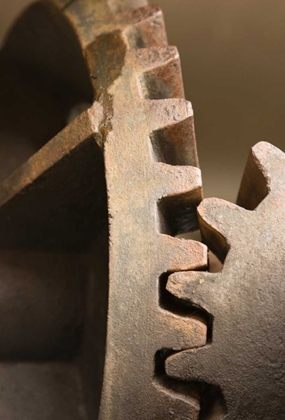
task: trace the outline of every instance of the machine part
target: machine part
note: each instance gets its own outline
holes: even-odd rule
[[[177,352],[166,359],[165,368],[168,376],[181,380],[202,382],[213,388],[212,401],[217,403],[217,388],[224,397],[211,413],[209,393],[202,418],[217,419],[226,418],[232,420],[257,420],[261,419],[272,420],[285,418],[284,398],[285,394],[285,358],[284,335],[285,319],[283,311],[285,296],[284,272],[285,266],[285,242],[284,238],[285,222],[285,154],[275,147],[267,143],[262,142],[254,146],[248,161],[242,182],[237,206],[219,199],[205,199],[198,208],[201,231],[205,242],[225,263],[220,273],[200,272],[193,272],[176,273],[170,276],[167,283],[167,290],[177,297],[207,311],[213,318],[212,330],[207,345],[200,349]]]
[[[178,303],[165,288],[168,272],[207,268],[207,247],[201,243],[174,237],[179,233],[197,228],[196,208],[201,199],[201,178],[196,153],[192,107],[184,98],[178,53],[174,47],[168,47],[161,12],[156,6],[147,6],[145,0],[43,0],[32,5],[14,26],[1,53],[1,176],[3,180],[0,186],[1,275],[0,370],[0,417],[6,420],[73,420],[98,418],[102,420],[199,419],[199,387],[169,378],[164,369],[164,358],[177,351],[206,345],[208,313]],[[75,112],[88,108],[74,119]]]

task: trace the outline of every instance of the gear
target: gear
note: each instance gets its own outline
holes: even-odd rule
[[[199,419],[199,396],[196,388],[168,378],[162,366],[165,356],[177,349],[195,348],[206,343],[206,323],[202,315],[175,306],[165,288],[166,272],[206,268],[207,250],[204,244],[174,237],[180,231],[197,226],[196,208],[201,200],[201,177],[196,154],[192,107],[184,98],[178,52],[167,45],[162,15],[157,7],[145,5],[145,1],[39,1],[24,14],[8,37],[3,55],[9,64],[33,74],[61,105],[65,97],[69,108],[80,96],[73,91],[86,91],[91,81],[93,95],[92,105],[37,151],[17,170],[2,182],[0,189],[0,216],[1,246],[14,250],[7,261],[25,266],[27,260],[32,259],[26,272],[40,273],[29,282],[33,299],[23,307],[33,307],[33,316],[29,318],[21,305],[3,297],[8,328],[0,328],[2,360],[15,362],[0,368],[6,387],[0,387],[0,398],[7,409],[4,418],[36,420],[43,418],[53,420],[98,418],[102,420],[177,419]],[[46,282],[46,289],[42,290],[41,272],[38,268],[39,260],[52,280]],[[54,283],[52,258],[46,259],[49,254],[58,256],[56,290]],[[90,80],[78,76],[86,64]],[[63,253],[67,260],[64,270],[59,269]],[[68,66],[63,58],[70,49],[78,55],[66,57]],[[45,304],[55,291],[50,306]],[[52,46],[48,43],[50,35],[53,39]],[[14,291],[12,281],[10,296]],[[29,364],[19,362],[27,359]]]
[[[285,156],[280,150],[269,144],[262,142],[253,147],[243,179],[237,205],[213,198],[204,200],[198,208],[201,229],[204,240],[209,246],[225,263],[220,273],[194,272],[174,273],[169,278],[167,284],[168,291],[178,298],[205,309],[211,316],[213,320],[212,330],[207,344],[202,348],[179,352],[168,357],[165,363],[166,372],[170,377],[187,381],[197,381],[219,388],[224,398],[224,406],[207,418],[226,418],[231,420],[280,419],[285,418],[285,410],[283,402],[285,395],[285,357],[284,336],[285,318],[282,310],[285,298],[284,270],[285,266],[285,242],[284,238],[285,222]]]

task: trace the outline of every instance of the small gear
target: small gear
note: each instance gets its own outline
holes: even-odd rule
[[[285,316],[283,311],[285,298],[285,282],[284,278],[285,258],[285,155],[278,149],[268,143],[262,142],[254,146],[246,167],[238,199],[238,206],[216,198],[205,199],[198,208],[201,229],[204,240],[209,246],[224,262],[222,270],[218,273],[196,271],[176,273],[168,278],[167,288],[173,295],[207,311],[211,316],[213,321],[211,334],[207,344],[201,348],[178,352],[170,356],[165,363],[166,373],[173,378],[200,382],[218,387],[224,398],[224,410],[205,418],[226,418],[230,420],[273,420],[285,418],[284,398],[285,394],[285,344],[284,340]]]

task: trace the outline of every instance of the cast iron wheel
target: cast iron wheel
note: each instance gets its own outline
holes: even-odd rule
[[[165,372],[164,359],[175,351],[199,347],[206,343],[208,318],[205,311],[197,311],[176,301],[166,289],[167,275],[175,271],[207,268],[207,249],[202,243],[174,237],[179,233],[197,228],[196,208],[201,200],[201,179],[197,158],[191,105],[184,98],[178,51],[167,44],[161,11],[142,0],[83,0],[65,1],[38,1],[24,13],[11,31],[1,54],[1,159],[0,213],[2,289],[0,309],[3,321],[0,325],[1,349],[0,409],[2,419],[30,420],[99,419],[111,420],[166,419],[199,419],[199,386],[168,378]]]

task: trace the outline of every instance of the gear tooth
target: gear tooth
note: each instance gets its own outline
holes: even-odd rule
[[[158,241],[157,248],[162,250],[161,253],[163,259],[163,263],[165,267],[165,271],[177,271],[186,270],[205,269],[207,265],[207,247],[202,243],[191,240],[181,239],[166,235],[161,234]]]
[[[193,392],[191,385],[187,384],[172,382],[168,377],[162,376],[164,377],[156,377],[153,382],[154,385],[159,393],[159,398],[161,402],[160,407],[159,415],[156,419],[179,420],[199,420],[200,405],[196,393]]]
[[[167,42],[162,11],[158,7],[148,5],[143,7],[135,8],[130,8],[118,14],[114,14],[107,2],[99,2],[94,4],[91,0],[78,0],[68,4],[65,9],[65,14],[71,22],[78,35],[83,48],[85,48],[97,39],[98,36],[112,32],[119,31],[124,33],[129,48],[137,48],[167,45]]]
[[[216,370],[216,365],[212,364],[215,359],[214,350],[214,345],[210,345],[197,349],[187,350],[180,352],[168,357],[165,362],[165,367],[166,373],[169,377],[180,380],[205,382],[209,384],[216,384],[219,380],[219,373],[217,368]]]
[[[249,156],[242,180],[237,202],[241,206],[249,210],[255,209],[266,197],[270,191],[278,189],[284,185],[285,169],[285,155],[281,150],[267,142],[260,142],[253,147]]]
[[[136,59],[137,63],[141,68],[143,72],[150,71],[168,64],[174,61],[179,60],[179,54],[177,48],[173,46],[168,46],[164,47],[142,48],[128,52],[134,55]]]
[[[229,250],[231,243],[234,239],[237,231],[239,232],[242,228],[245,218],[244,220],[246,210],[234,204],[221,199],[209,198],[202,201],[198,208],[198,216],[202,237],[209,247],[217,256],[223,262]],[[250,213],[247,211],[247,217],[250,217]]]
[[[188,166],[176,166],[170,165],[163,163],[155,163],[155,169],[159,194],[159,198],[172,197],[178,198],[177,196],[182,195],[180,194],[186,195],[184,194],[195,196],[196,206],[201,201],[202,195],[202,186],[201,171],[199,168]]]
[[[108,5],[110,9],[113,13],[121,13],[129,9],[142,7],[147,6],[148,3],[147,0],[107,0]]]
[[[160,16],[164,15],[163,14],[159,6],[152,5],[148,5],[129,10],[125,12],[118,15],[117,19],[121,24],[125,26],[130,25],[138,25],[147,20],[156,18],[158,15]],[[149,49],[152,45],[146,45]]]
[[[151,131],[152,131],[172,126],[190,117],[193,117],[193,111],[191,103],[189,101],[182,99],[163,99],[159,100],[145,100],[145,109],[146,113],[150,116],[149,126]]]
[[[133,8],[121,14],[117,14],[117,20],[123,24],[128,25],[130,24],[135,25],[145,21],[145,20],[154,18],[158,15],[162,15],[163,14],[160,7],[155,5],[148,5],[141,7]]]
[[[178,298],[192,303],[206,310],[213,315],[215,303],[217,299],[217,288],[218,286],[216,281],[218,275],[206,272],[196,272],[191,271],[187,272],[178,272],[169,276],[166,287],[169,292]]]
[[[128,18],[128,22],[133,23],[129,26],[126,20],[125,28],[123,31],[128,44],[129,48],[135,49],[166,46],[168,45],[163,15],[162,11],[158,6],[152,5],[147,6],[133,11],[131,17]]]
[[[210,227],[223,235],[228,235],[229,231],[234,227],[233,223],[234,223],[232,216],[234,212],[235,216],[238,212],[242,212],[242,209],[236,205],[222,199],[214,198],[205,198],[201,203],[198,208],[198,213],[202,221]]]
[[[140,77],[141,92],[141,96],[146,99],[184,98],[184,91],[183,87],[180,60],[178,52],[175,47],[162,47],[160,48],[155,48],[135,50],[136,58],[139,65],[142,69],[142,73]]]
[[[162,348],[169,348],[182,350],[204,346],[207,340],[207,326],[202,320],[177,315],[167,311],[161,311],[159,314],[157,339],[158,337],[158,345]]]
[[[260,142],[258,143],[252,147],[252,151],[256,159],[259,163],[264,172],[269,172],[269,174],[274,170],[274,166],[273,159],[276,164],[275,160],[281,160],[284,166],[285,157],[283,152],[275,146],[271,144],[268,142]]]

